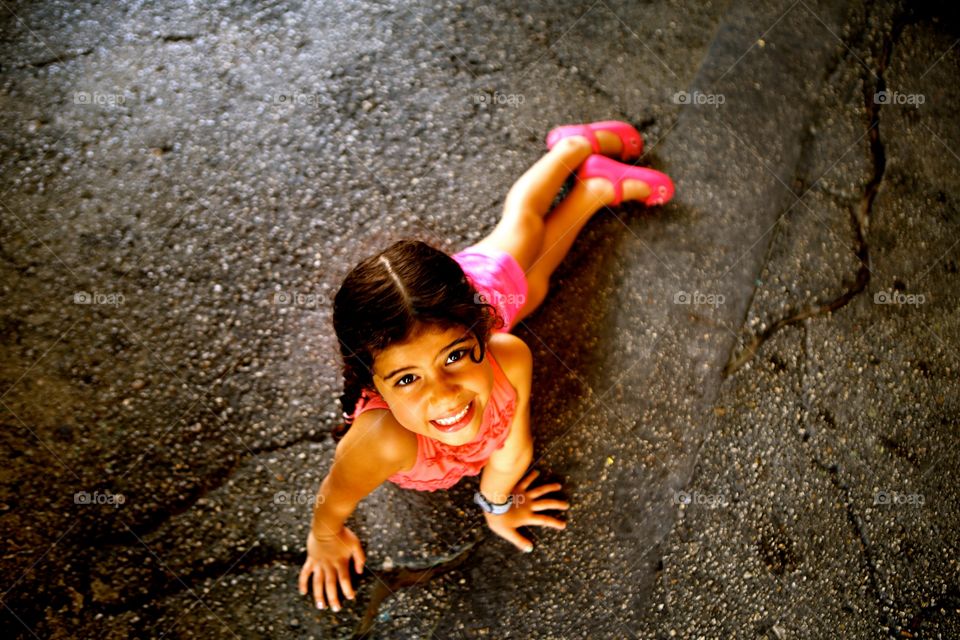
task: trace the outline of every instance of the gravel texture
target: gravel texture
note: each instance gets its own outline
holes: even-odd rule
[[[3,470],[0,491],[4,627],[21,638],[650,638],[960,638],[960,494],[957,490],[960,346],[960,128],[957,121],[960,19],[935,3],[788,2],[370,3],[240,2],[204,3],[8,3],[2,9],[0,240],[0,362]],[[634,122],[646,138],[644,164],[670,173],[678,190],[671,204],[648,210],[634,203],[599,213],[586,227],[554,276],[546,303],[515,331],[535,353],[532,423],[542,481],[559,480],[572,504],[566,531],[535,529],[529,556],[489,532],[470,500],[477,479],[431,494],[382,485],[347,522],[364,543],[369,566],[355,581],[359,597],[337,614],[318,611],[296,589],[314,494],[331,462],[340,388],[329,304],[354,262],[402,237],[418,237],[452,253],[490,233],[510,184],[543,152],[545,132],[557,124],[615,118]]]

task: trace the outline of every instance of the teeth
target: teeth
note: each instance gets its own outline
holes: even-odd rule
[[[456,423],[464,417],[468,411],[470,404],[468,403],[460,413],[450,418],[445,419],[441,420],[435,420],[435,422],[444,426],[449,426]]]

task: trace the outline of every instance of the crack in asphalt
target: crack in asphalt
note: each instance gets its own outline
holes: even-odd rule
[[[843,307],[866,289],[871,277],[869,247],[867,235],[875,199],[885,174],[886,162],[885,148],[880,135],[880,104],[875,99],[875,94],[886,89],[883,75],[889,63],[894,42],[898,40],[905,23],[902,5],[892,19],[892,26],[883,36],[882,50],[879,55],[875,71],[864,69],[862,86],[865,111],[870,124],[868,131],[870,157],[873,170],[871,178],[864,187],[859,203],[849,209],[856,242],[855,253],[860,264],[853,280],[840,295],[825,303],[790,311],[775,321],[759,334],[754,334],[739,352],[733,351],[722,373],[724,379],[734,373],[754,357],[761,346],[782,328],[799,323],[808,318],[829,314]],[[858,36],[865,40],[869,32],[870,14],[868,9],[864,28]],[[871,82],[871,75],[876,78],[876,82]]]
[[[54,53],[52,57],[33,62],[24,62],[14,66],[19,69],[30,67],[38,69],[84,56],[92,54],[94,50],[93,48],[79,50],[66,52],[59,54]]]
[[[461,566],[473,555],[483,538],[471,542],[451,557],[444,557],[425,567],[408,566],[381,572],[370,572],[378,578],[365,609],[363,617],[357,625],[351,638],[361,639],[370,638],[378,611],[383,601],[400,589],[424,584],[441,576]]]
[[[845,305],[864,290],[870,279],[869,254],[867,235],[874,203],[885,173],[886,163],[885,148],[880,135],[879,116],[881,104],[876,102],[875,95],[886,88],[884,74],[891,60],[893,46],[898,40],[907,22],[904,7],[900,4],[893,15],[890,28],[883,34],[882,45],[874,75],[876,83],[870,82],[870,70],[864,73],[862,86],[866,113],[870,121],[869,147],[873,170],[870,180],[865,185],[859,203],[850,209],[851,219],[857,242],[856,252],[860,265],[853,282],[843,294],[824,304],[791,313],[779,319],[752,340],[738,355],[732,355],[724,372],[725,376],[730,375],[753,357],[760,346],[776,332],[786,326],[800,323],[808,318],[829,313]],[[885,611],[897,611],[895,603],[885,596],[880,586],[879,572],[873,549],[860,516],[855,510],[850,487],[842,478],[840,464],[827,464],[812,450],[809,457],[815,465],[826,472],[831,483],[841,496],[847,521],[860,544],[871,590],[876,601],[881,624],[890,637],[902,637],[911,629],[916,630],[923,620],[942,608],[935,599],[930,605],[919,610],[903,629]],[[831,413],[813,405],[807,394],[806,376],[802,374],[803,403],[807,416],[814,415],[838,432],[839,428]],[[804,322],[804,356],[807,363],[812,362],[809,344],[809,330]],[[869,35],[870,11],[868,7],[863,29],[858,38],[865,41]],[[812,425],[806,419],[801,441],[806,445],[813,432]],[[956,592],[943,595],[942,602],[954,602],[957,598]]]
[[[906,22],[904,9],[901,4],[895,10],[889,30],[883,34],[882,45],[874,75],[876,82],[871,84],[869,69],[864,73],[862,86],[866,113],[870,120],[869,146],[873,169],[872,177],[865,186],[858,206],[851,208],[850,213],[858,245],[856,253],[860,263],[854,282],[844,293],[828,303],[796,313],[780,319],[752,341],[747,350],[734,363],[734,371],[755,354],[757,348],[779,329],[790,324],[796,324],[810,317],[825,314],[843,306],[866,288],[870,278],[868,243],[866,237],[876,196],[884,176],[886,165],[886,153],[880,134],[879,114],[881,105],[874,99],[877,93],[885,90],[884,73],[889,65],[894,44],[898,41]],[[881,624],[890,637],[900,637],[903,630],[885,611],[895,611],[896,607],[880,587],[879,571],[872,547],[859,514],[854,510],[850,487],[842,478],[840,464],[827,464],[811,451],[810,458],[814,464],[826,472],[831,483],[841,495],[846,518],[860,544],[869,581],[877,606]],[[840,429],[831,414],[812,404],[808,399],[804,382],[803,387],[804,394],[803,403],[808,415],[814,414],[836,431]],[[811,362],[808,340],[810,334],[804,324],[804,353],[806,362]],[[805,428],[802,440],[806,445],[811,434],[810,428]],[[859,34],[862,41],[869,36],[869,25]],[[870,25],[870,8],[867,8],[864,24]]]
[[[809,364],[813,362],[809,341],[809,328],[804,324],[803,348],[804,364],[801,370],[801,399],[805,412],[803,433],[801,437],[802,443],[811,448],[809,455],[814,465],[826,472],[829,480],[841,497],[846,518],[860,544],[870,586],[877,604],[883,626],[890,631],[891,627],[889,619],[883,612],[885,607],[890,608],[894,604],[885,598],[879,586],[878,572],[871,545],[860,518],[853,508],[853,499],[850,492],[850,486],[842,479],[840,466],[836,463],[830,464],[826,463],[814,452],[809,440],[813,431],[809,417],[813,414],[836,431],[840,429],[830,411],[823,410],[811,401],[807,381]]]

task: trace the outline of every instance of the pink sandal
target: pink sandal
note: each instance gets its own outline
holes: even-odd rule
[[[594,153],[600,153],[600,147],[599,142],[594,132],[599,130],[616,134],[620,139],[622,144],[621,159],[626,160],[639,157],[642,152],[643,144],[640,133],[628,123],[620,121],[601,121],[592,123],[559,126],[549,132],[546,139],[548,149],[552,149],[555,144],[561,139],[576,135],[581,135],[587,138],[591,143]]]
[[[577,172],[577,176],[581,180],[596,177],[604,178],[610,181],[614,189],[615,197],[609,206],[615,206],[621,203],[622,197],[622,184],[625,179],[637,179],[649,185],[651,193],[644,202],[648,206],[664,204],[674,196],[674,186],[671,179],[664,173],[651,169],[625,164],[598,154],[593,154],[583,162]]]

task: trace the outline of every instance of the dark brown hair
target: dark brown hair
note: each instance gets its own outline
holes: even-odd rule
[[[483,302],[457,262],[447,254],[420,240],[400,240],[379,253],[363,260],[349,272],[336,294],[333,303],[333,322],[343,362],[342,367],[344,390],[340,398],[345,423],[334,429],[331,435],[339,442],[353,421],[350,417],[364,388],[373,390],[372,369],[375,357],[392,344],[409,340],[428,327],[443,330],[461,328],[472,333],[479,343],[479,358],[471,350],[470,359],[479,364],[485,356],[486,343],[493,330],[504,326],[504,321],[494,305]]]

